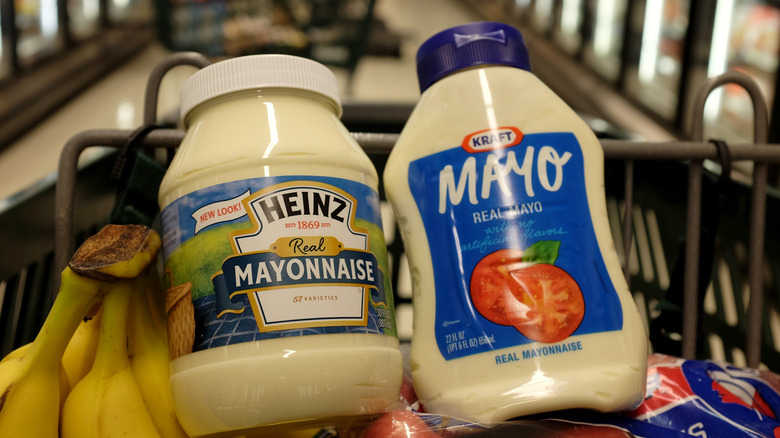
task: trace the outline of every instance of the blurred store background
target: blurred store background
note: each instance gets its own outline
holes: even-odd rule
[[[433,33],[458,23],[486,19],[518,25],[528,38],[535,73],[580,112],[623,134],[660,141],[688,136],[691,100],[705,79],[733,68],[757,79],[772,110],[775,100],[780,39],[780,2],[767,0],[424,0],[17,0],[1,2],[0,12],[0,199],[5,199],[47,177],[54,170],[59,148],[71,135],[89,128],[132,128],[140,124],[141,102],[147,73],[170,51],[195,50],[215,59],[252,53],[292,53],[317,59],[339,72],[345,102],[369,103],[394,124],[418,98],[414,61],[416,47]],[[737,87],[725,87],[709,99],[706,114],[707,136],[733,141],[749,141],[752,137],[752,109],[745,93]],[[174,119],[178,96],[178,85],[191,71],[176,71],[161,92],[161,115]],[[374,120],[378,111],[348,111],[345,119]],[[772,119],[772,141],[780,135],[780,122]]]
[[[213,59],[256,53],[287,53],[310,57],[332,67],[339,77],[345,111],[343,120],[351,131],[398,132],[419,96],[414,58],[419,45],[434,33],[455,25],[478,20],[502,21],[519,27],[527,39],[533,71],[587,120],[601,138],[660,141],[689,138],[693,99],[706,79],[732,69],[745,72],[759,83],[770,111],[769,143],[780,143],[780,111],[776,111],[780,33],[780,1],[772,0],[6,0],[0,3],[0,334],[0,353],[29,339],[38,328],[34,308],[45,309],[52,295],[31,298],[30,290],[49,288],[54,214],[52,200],[60,151],[68,139],[81,132],[96,129],[135,129],[142,124],[144,94],[150,71],[169,54],[176,51],[197,51]],[[646,320],[658,315],[658,297],[674,285],[673,272],[678,253],[677,229],[684,216],[684,168],[666,168],[662,174],[652,173],[647,178],[674,209],[639,211],[636,227],[647,227],[638,234],[631,264],[638,305],[647,311]],[[744,262],[745,245],[724,249],[715,264],[718,296],[709,288],[704,309],[712,315],[714,331],[724,333],[745,327],[743,273],[730,267]],[[705,108],[705,138],[716,138],[735,143],[751,143],[753,135],[753,112],[747,93],[739,87],[726,86],[711,95]],[[92,175],[86,170],[94,162],[110,166],[109,149],[93,148],[80,156],[84,170],[79,215],[98,222],[111,202],[112,187],[101,182],[105,172]],[[780,368],[780,315],[774,303],[780,300],[780,260],[767,266],[772,296],[767,311],[765,344],[772,365]],[[195,68],[180,66],[166,75],[159,93],[158,124],[177,125],[179,88]],[[410,293],[403,255],[398,256],[398,296],[402,340],[410,337]],[[744,363],[739,347],[709,338],[706,345],[708,356]],[[609,219],[618,224],[621,206],[612,198]],[[643,280],[657,291],[642,296]],[[768,228],[774,232],[773,216],[772,203]],[[389,235],[388,240],[399,246],[397,236]]]

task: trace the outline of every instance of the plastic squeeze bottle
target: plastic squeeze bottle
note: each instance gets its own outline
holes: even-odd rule
[[[385,190],[399,223],[412,274],[414,308],[411,365],[414,387],[426,411],[489,423],[527,414],[570,408],[589,408],[605,412],[632,408],[642,402],[646,376],[647,334],[620,268],[608,224],[603,178],[603,149],[592,131],[567,105],[530,72],[527,48],[518,29],[498,23],[480,22],[451,28],[429,38],[417,52],[418,76],[422,94],[389,157],[384,174]]]
[[[186,431],[193,436],[261,430],[266,431],[328,423],[335,418],[377,413],[397,400],[403,373],[377,189],[379,179],[374,165],[340,122],[341,109],[335,75],[325,66],[307,59],[283,55],[256,55],[221,61],[198,71],[182,85],[181,112],[187,132],[160,186],[165,266],[172,282],[167,294],[173,394],[177,413]]]

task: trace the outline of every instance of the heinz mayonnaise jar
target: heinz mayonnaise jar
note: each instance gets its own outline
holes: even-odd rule
[[[341,109],[335,75],[325,66],[307,59],[283,55],[255,55],[218,62],[195,73],[183,86],[181,111],[187,132],[160,187],[165,265],[172,286],[167,292],[172,384],[177,413],[186,431],[193,436],[243,431],[281,430],[291,421],[295,427],[335,418],[376,413],[397,401],[403,373],[381,220],[377,172],[370,160],[340,122]]]
[[[609,411],[633,408],[642,401],[646,371],[647,335],[621,270],[608,225],[603,178],[603,149],[591,130],[570,108],[531,73],[524,40],[518,30],[500,23],[465,24],[434,35],[419,48],[417,58],[421,97],[389,157],[384,175],[385,189],[400,226],[412,274],[414,309],[411,367],[415,389],[426,411],[489,423],[538,412],[574,408]]]

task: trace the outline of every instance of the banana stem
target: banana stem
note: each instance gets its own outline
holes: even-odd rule
[[[66,266],[61,275],[61,283],[60,290],[50,311],[29,352],[22,359],[32,366],[49,367],[58,367],[68,343],[82,320],[92,308],[100,299],[103,292],[103,283],[96,280],[80,276]]]
[[[128,356],[127,333],[129,310],[132,294],[138,285],[137,278],[126,280],[121,280],[115,283],[103,299],[103,313],[101,321],[100,335],[93,367],[102,370],[106,376],[129,366]]]

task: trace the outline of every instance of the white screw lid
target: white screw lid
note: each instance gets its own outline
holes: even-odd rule
[[[181,94],[181,116],[183,121],[194,107],[209,99],[232,92],[251,89],[272,88],[295,88],[319,93],[333,102],[337,115],[341,117],[342,109],[339,97],[337,80],[334,73],[327,67],[313,60],[297,56],[275,55],[251,55],[234,58],[212,64],[196,72],[183,83]]]

